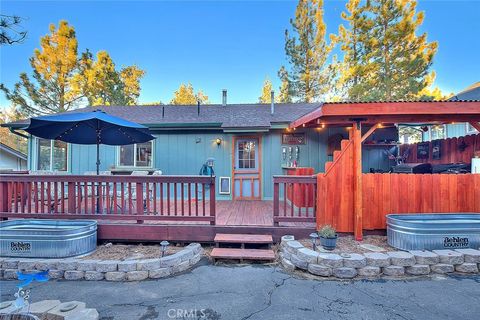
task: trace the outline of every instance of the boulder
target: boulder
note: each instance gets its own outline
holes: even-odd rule
[[[312,263],[308,265],[308,272],[315,275],[326,277],[328,277],[332,275],[332,268],[322,265]]]
[[[390,265],[390,258],[387,254],[375,252],[371,252],[373,253],[365,253],[364,255],[366,258],[368,267],[369,266],[382,267],[386,267]]]
[[[353,268],[362,268],[366,266],[367,264],[365,256],[364,256],[360,254],[353,253],[348,255],[348,257],[343,257],[343,266]]]
[[[438,264],[440,260],[438,255],[430,251],[422,250],[411,250],[413,251],[409,251],[415,258],[415,260],[417,264],[430,265]]]

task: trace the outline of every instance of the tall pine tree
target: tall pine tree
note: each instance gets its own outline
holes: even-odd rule
[[[330,69],[326,64],[330,52],[332,48],[331,44],[328,44],[326,38],[326,26],[323,20],[323,0],[299,0],[295,14],[295,18],[290,21],[294,35],[292,37],[287,29],[285,33],[285,50],[290,67],[287,73],[290,91],[295,100],[306,102],[311,102],[317,100],[328,91],[328,86],[331,78]]]
[[[341,79],[348,87],[348,100],[407,100],[414,99],[420,96],[423,89],[429,86],[434,78],[434,74],[429,72],[438,46],[436,42],[427,42],[427,34],[416,35],[417,31],[424,19],[424,12],[416,12],[416,0],[370,0],[361,6],[357,0],[350,0],[347,6],[348,13],[343,16],[349,23],[348,28],[340,29],[340,37],[344,54],[343,66]]]

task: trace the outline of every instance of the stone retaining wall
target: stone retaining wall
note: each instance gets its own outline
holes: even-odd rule
[[[79,280],[100,281],[98,280],[117,281],[137,281],[144,280],[148,278],[153,279],[166,277],[187,270],[200,261],[203,250],[200,244],[196,243],[191,243],[182,250],[174,254],[160,258],[136,260],[92,260],[76,258],[56,259],[33,259],[11,258],[0,258],[1,269],[0,270],[0,279],[17,279],[17,271],[32,272],[42,270],[49,270],[50,278],[54,279]]]
[[[282,239],[279,255],[282,266],[289,271],[297,269],[305,270],[312,274],[324,277],[334,277],[344,279],[350,279],[358,276],[362,277],[395,276],[401,276],[410,275],[414,276],[427,275],[431,273],[442,274],[454,272],[465,273],[478,273],[480,265],[480,250],[467,249],[421,251],[397,251],[381,253],[345,254],[323,253],[314,251],[305,247],[299,241]]]

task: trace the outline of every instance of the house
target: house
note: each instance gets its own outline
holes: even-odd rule
[[[291,122],[310,112],[321,107],[321,103],[302,104],[241,104],[176,106],[172,105],[87,107],[74,112],[82,112],[100,109],[110,114],[148,126],[157,139],[143,144],[124,146],[102,146],[100,150],[101,164],[100,170],[108,170],[120,172],[160,169],[164,175],[197,175],[208,158],[214,158],[214,171],[219,180],[221,176],[224,190],[217,189],[218,200],[249,199],[272,199],[273,195],[272,177],[276,175],[293,173],[296,167],[311,168],[311,174],[324,171],[325,163],[332,159],[335,148],[339,148],[341,140],[348,138],[348,127],[328,127],[321,130],[306,130],[301,128],[289,131],[288,127]],[[96,154],[95,146],[77,145],[31,137],[28,142],[28,169],[32,171],[42,170],[59,171],[71,174],[82,174],[95,170]],[[387,171],[395,163],[388,158],[385,148],[395,153],[395,145],[376,148],[370,145],[365,148],[363,165],[366,173],[373,169]],[[385,128],[378,131],[372,139],[394,142],[398,140],[397,130],[393,128]],[[25,126],[27,122],[15,122],[9,125],[17,129]]]
[[[455,124],[450,124],[446,125],[445,134],[446,137],[449,138],[459,137],[471,134],[476,134],[479,132],[468,123],[457,123]],[[465,100],[480,100],[480,81],[473,84],[457,94],[448,100],[454,101]]]
[[[10,170],[15,171],[27,170],[27,155],[8,146],[6,144],[0,143],[0,171]]]
[[[184,106],[118,106],[100,107],[107,112],[148,126],[156,138],[150,143],[119,147],[101,146],[102,169],[116,173],[161,170],[164,175],[82,175],[95,168],[96,151],[94,146],[83,146],[29,137],[29,169],[53,171],[65,174],[0,175],[0,218],[32,218],[95,219],[99,221],[99,238],[111,240],[157,241],[166,239],[176,241],[213,241],[217,233],[271,234],[277,242],[285,233],[304,238],[323,224],[331,224],[339,232],[354,233],[357,240],[361,240],[364,231],[386,229],[386,215],[392,213],[480,212],[480,174],[468,173],[464,166],[457,174],[418,170],[418,163],[427,162],[444,170],[461,162],[467,165],[477,162],[480,151],[480,135],[470,135],[460,139],[447,139],[411,145],[399,145],[397,127],[404,124],[423,124],[437,126],[447,123],[468,123],[476,129],[480,129],[480,101],[433,101],[347,102],[300,104],[235,104]],[[197,175],[208,158],[214,158],[215,175]],[[28,126],[28,120],[3,124],[15,131]],[[394,174],[384,172],[393,166]],[[92,107],[73,111],[91,111]]]

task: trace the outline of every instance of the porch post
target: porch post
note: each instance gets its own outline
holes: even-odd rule
[[[363,238],[363,214],[362,183],[362,144],[361,125],[361,121],[356,121],[352,126],[353,152],[353,164],[354,186],[354,236],[357,241],[361,241]]]

